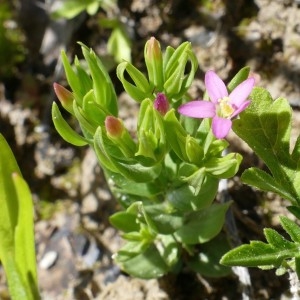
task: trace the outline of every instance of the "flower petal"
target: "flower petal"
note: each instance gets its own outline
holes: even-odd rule
[[[228,96],[228,92],[226,87],[224,83],[218,75],[213,71],[207,71],[205,75],[205,86],[207,90],[208,94],[210,98],[213,103],[217,103],[219,99],[221,99]]]
[[[250,105],[251,101],[246,101],[242,103],[234,112],[231,116],[232,119],[234,117],[244,110]]]
[[[215,116],[212,121],[212,131],[216,138],[221,139],[225,138],[229,132],[231,128],[232,125],[232,121],[230,119],[222,118]]]
[[[253,88],[255,83],[255,79],[251,77],[247,79],[241,83],[231,92],[229,96],[231,104],[236,106],[238,109],[242,103],[247,99],[251,92]]]
[[[212,102],[200,100],[196,100],[198,101],[191,101],[187,103],[182,105],[178,108],[178,112],[183,115],[185,115],[194,118],[201,118],[214,117],[216,109],[214,104]]]

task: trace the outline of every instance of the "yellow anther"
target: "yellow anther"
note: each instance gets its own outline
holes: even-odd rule
[[[230,98],[228,97],[224,97],[218,100],[219,104],[219,113],[221,117],[227,118],[231,116],[235,110],[230,103]]]

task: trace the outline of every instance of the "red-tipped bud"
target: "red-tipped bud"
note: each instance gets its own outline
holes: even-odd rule
[[[124,131],[124,126],[121,120],[120,119],[113,116],[107,116],[105,120],[105,125],[107,132],[107,133],[109,136],[117,138],[122,136],[122,134]]]
[[[108,138],[116,144],[120,149],[126,157],[133,157],[135,152],[136,152],[136,146],[129,133],[125,127],[121,119],[117,118],[113,116],[107,116],[105,120],[105,126]]]
[[[54,83],[53,86],[55,93],[62,105],[66,110],[72,114],[73,114],[73,101],[74,97],[72,93],[61,85],[57,83]]]
[[[154,107],[160,114],[164,116],[167,112],[169,109],[169,103],[166,96],[162,93],[157,93],[156,99],[155,99],[154,103]]]

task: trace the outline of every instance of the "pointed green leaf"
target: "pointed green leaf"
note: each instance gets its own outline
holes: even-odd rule
[[[139,231],[140,227],[138,223],[137,222],[137,217],[135,214],[129,213],[125,211],[121,211],[114,214],[109,218],[111,224],[116,228],[121,231],[126,232]]]
[[[250,70],[250,67],[249,67],[245,66],[247,67],[242,68],[232,79],[228,85],[227,87],[230,92],[237,87],[237,86],[248,78]]]
[[[296,218],[300,220],[300,207],[298,206],[288,206],[287,208],[295,217],[296,215]]]
[[[24,179],[17,173],[13,173],[12,180],[13,180],[16,193],[18,200],[18,221],[17,225],[15,229],[15,237],[14,235],[15,243],[14,245],[15,249],[15,261],[19,271],[22,277],[24,282],[27,283],[28,288],[31,292],[35,299],[38,299],[38,292],[35,249],[34,234],[34,229],[33,200],[28,186]]]
[[[52,107],[52,118],[55,128],[60,135],[61,135],[64,140],[76,146],[83,146],[88,144],[88,141],[83,137],[73,130],[69,125],[64,119],[61,114],[57,105],[54,101]]]
[[[123,60],[131,62],[131,43],[129,38],[126,33],[126,31],[122,27],[122,23],[118,23],[118,27],[114,28],[109,38],[107,45],[108,52],[112,55],[117,63],[119,63],[123,61]]]
[[[186,142],[187,134],[183,127],[181,125],[176,117],[174,108],[166,114],[164,119],[165,131],[168,132],[167,137],[167,141],[168,143],[179,158],[188,163],[189,159],[186,152]]]
[[[4,137],[0,134],[0,192],[0,203],[1,207],[0,212],[0,260],[4,267],[11,295],[13,300],[23,299],[30,300],[39,299],[37,291],[36,265],[33,232],[33,211],[31,194],[22,176],[16,161],[12,152]]]
[[[285,231],[288,233],[292,240],[296,243],[300,243],[300,227],[294,222],[288,218],[284,216],[281,216],[280,218],[280,222]]]
[[[84,44],[80,43],[82,50],[82,52],[88,64],[91,73],[93,84],[93,88],[96,102],[109,111],[112,115],[117,116],[118,113],[117,98],[112,82],[107,71],[99,58],[92,49],[90,49],[86,46]]]
[[[123,86],[126,92],[135,100],[139,102],[147,98],[153,98],[152,91],[153,87],[151,87],[148,81],[144,75],[143,73],[142,73],[130,63],[125,61],[121,63],[120,63],[117,68],[117,75]],[[130,82],[124,77],[127,72],[130,78],[133,83]]]
[[[294,197],[286,189],[286,191],[281,188],[280,183],[276,181],[273,177],[264,171],[257,168],[250,168],[245,171],[244,172],[241,177],[242,181],[248,184],[256,187],[264,191],[271,191],[278,194],[279,195],[286,199],[293,201]]]
[[[255,267],[267,265],[273,266],[275,264],[279,266],[281,261],[281,251],[272,247],[272,246],[267,244],[260,241],[251,241],[250,244],[240,246],[226,253],[221,259],[220,263],[229,266],[238,266]],[[289,253],[292,254],[292,251]]]
[[[160,277],[166,273],[169,269],[166,263],[155,246],[151,244],[146,251],[122,263],[121,264],[121,268],[126,272],[132,276],[144,279],[156,278]],[[118,263],[118,256],[117,254],[116,259]]]
[[[84,94],[82,93],[80,81],[76,73],[73,69],[71,65],[65,52],[63,50],[61,53],[61,57],[63,64],[67,80],[73,92],[76,99],[79,103],[80,104],[81,102],[82,97],[83,99]]]
[[[264,266],[272,268],[273,267],[279,267],[283,264],[284,260],[293,258],[298,256],[299,250],[299,244],[292,243],[286,240],[273,230],[269,229],[264,231],[268,240],[272,244],[268,244],[260,241],[251,241],[250,244],[240,246],[230,251],[223,256],[220,262],[225,265],[230,266],[240,266],[257,267]]]
[[[178,239],[183,243],[188,244],[193,244],[204,243],[210,240],[216,236],[221,230],[224,224],[226,211],[227,211],[231,203],[230,202],[223,204],[214,204],[207,208],[202,210],[190,213],[186,217],[186,222],[184,226],[178,230],[175,234]]]
[[[294,244],[293,243],[288,241],[281,235],[276,231],[272,229],[268,228],[265,228],[264,231],[265,236],[267,241],[272,247],[277,248],[292,249],[294,248]]]

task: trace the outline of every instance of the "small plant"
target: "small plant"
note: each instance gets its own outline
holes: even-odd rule
[[[72,92],[57,84],[53,85],[62,105],[78,120],[83,136],[75,132],[62,117],[57,104],[53,103],[52,113],[55,127],[65,140],[77,146],[88,144],[94,149],[112,190],[124,210],[116,213],[110,217],[111,223],[122,232],[122,236],[127,242],[113,257],[126,273],[143,278],[155,278],[167,273],[177,271],[185,264],[195,271],[210,276],[218,276],[226,274],[231,270],[220,265],[218,260],[230,248],[224,236],[220,233],[224,223],[225,215],[231,203],[218,203],[214,201],[220,179],[235,176],[242,158],[238,153],[223,154],[229,143],[220,137],[225,137],[232,125],[230,119],[248,106],[249,101],[244,102],[250,93],[254,83],[252,78],[248,79],[249,68],[242,69],[230,84],[232,102],[230,102],[225,85],[213,71],[206,74],[209,95],[213,97],[212,102],[204,101],[189,102],[188,90],[194,78],[198,64],[189,42],[183,43],[177,48],[168,47],[164,54],[161,50],[159,43],[154,37],[145,44],[145,60],[148,76],[142,73],[129,62],[125,61],[118,65],[117,74],[125,90],[140,106],[136,132],[131,135],[118,117],[117,98],[111,81],[101,62],[93,51],[82,45],[82,52],[90,70],[85,70],[76,58],[73,67],[62,52],[63,63]],[[213,125],[218,116],[230,124],[220,135],[219,125],[211,127],[211,121],[183,117],[176,111],[190,115],[190,105],[210,106],[210,117],[214,117]],[[195,111],[201,111],[202,107],[195,107]],[[215,247],[222,240],[222,247]]]
[[[101,61],[91,49],[81,44],[82,51],[86,64],[75,58],[73,65],[68,60],[66,54],[62,51],[62,61],[71,91],[54,82],[54,89],[62,107],[79,122],[81,134],[74,130],[63,118],[58,105],[54,102],[52,108],[52,117],[56,129],[67,142],[77,146],[89,145],[95,152],[111,189],[123,209],[110,216],[110,223],[118,229],[126,242],[113,257],[125,272],[133,276],[143,278],[156,278],[171,272],[179,272],[184,266],[203,275],[215,277],[229,274],[232,266],[259,267],[263,269],[277,268],[277,276],[289,271],[291,275],[291,289],[296,300],[300,271],[299,257],[300,241],[300,229],[297,221],[300,217],[300,137],[292,150],[290,144],[291,120],[292,109],[285,98],[273,99],[265,89],[256,87],[247,67],[240,70],[227,86],[214,71],[207,71],[205,75],[206,92],[201,100],[191,100],[188,91],[194,79],[198,64],[190,43],[184,42],[176,48],[168,47],[162,52],[159,42],[153,37],[147,41],[144,52],[147,75],[142,74],[130,61],[122,61],[117,68],[117,75],[125,90],[140,106],[135,132],[129,132],[118,114],[118,100],[113,84]],[[5,270],[12,299],[39,299],[37,285],[33,230],[32,202],[29,190],[22,176],[12,153],[4,138],[0,135],[0,200],[2,204],[0,234],[0,258]],[[295,221],[281,215],[280,222],[289,237],[283,236],[272,229],[265,229],[266,242],[254,241],[231,250],[226,236],[222,231],[226,213],[231,203],[216,201],[220,179],[233,177],[237,172],[243,156],[237,153],[227,153],[228,143],[225,139],[231,129],[246,142],[268,167],[268,172],[254,167],[244,171],[241,178],[244,183],[265,191],[271,191],[290,201],[291,205],[287,208],[295,217]]]

